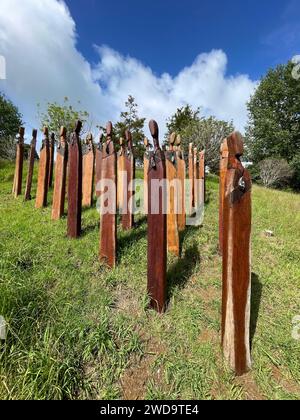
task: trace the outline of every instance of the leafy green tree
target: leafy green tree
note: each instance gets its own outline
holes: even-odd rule
[[[132,134],[133,142],[135,153],[137,160],[142,161],[144,153],[144,139],[145,135],[143,130],[146,118],[140,118],[138,114],[138,106],[136,103],[134,98],[130,95],[125,103],[126,110],[120,113],[120,120],[114,126],[114,133],[117,139],[125,136],[125,131],[130,130]]]
[[[6,98],[4,94],[0,93],[0,157],[3,159],[14,159],[15,155],[15,145],[16,147],[15,137],[19,129],[23,124],[22,120],[22,116],[17,108],[10,100]]]
[[[56,103],[48,103],[46,112],[40,112],[40,104],[38,104],[38,115],[40,122],[40,128],[43,129],[44,125],[48,127],[50,132],[54,132],[56,134],[56,138],[58,140],[61,126],[66,127],[68,135],[69,134],[74,131],[75,124],[77,120],[81,120],[83,123],[83,127],[81,133],[83,137],[89,129],[88,124],[89,112],[75,109],[72,105],[69,104],[69,99],[65,96],[63,105]],[[78,101],[78,106],[80,103]]]
[[[198,109],[194,111],[190,105],[186,105],[185,107],[178,108],[174,115],[173,115],[168,119],[166,124],[167,130],[165,137],[165,144],[168,144],[168,140],[170,135],[174,132],[178,134],[182,134],[186,127],[190,126],[199,121],[200,108],[196,108]]]

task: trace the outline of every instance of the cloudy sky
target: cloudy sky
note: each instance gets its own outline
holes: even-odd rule
[[[299,52],[299,1],[267,0],[263,2],[230,0],[226,1],[166,0],[139,1],[135,0],[67,0],[0,0],[0,54],[6,58],[6,80],[0,80],[0,89],[20,107],[28,130],[38,126],[37,115],[37,102],[44,107],[48,101],[62,102],[65,95],[74,103],[81,102],[80,108],[88,110],[94,123],[103,125],[108,119],[116,122],[129,94],[133,95],[139,105],[140,115],[158,121],[163,135],[166,119],[179,107],[188,103],[195,107],[200,106],[203,114],[234,121],[236,128],[242,131],[247,121],[246,103],[255,88],[260,77],[270,67],[287,60]]]

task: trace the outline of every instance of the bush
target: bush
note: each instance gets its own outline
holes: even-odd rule
[[[271,158],[263,160],[259,163],[260,177],[264,186],[268,188],[275,187],[282,187],[288,184],[289,180],[293,177],[293,170],[286,160],[282,159],[276,159]]]

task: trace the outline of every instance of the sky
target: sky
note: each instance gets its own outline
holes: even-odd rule
[[[204,116],[214,115],[218,118],[233,121],[236,128],[243,132],[247,121],[247,102],[267,70],[300,54],[300,9],[298,0],[266,0],[262,1],[214,0],[207,1],[195,0],[109,0],[0,0],[0,55],[6,60],[6,80],[0,80],[0,88],[19,108],[23,115],[27,132],[39,125],[37,114],[37,102],[45,109],[47,102],[55,101],[61,104],[66,95],[74,105],[89,112],[93,125],[104,124],[108,120],[117,121],[129,94],[133,95],[138,103],[140,116],[158,120],[162,136],[165,131],[166,119],[180,107],[190,103],[194,108],[200,107]]]

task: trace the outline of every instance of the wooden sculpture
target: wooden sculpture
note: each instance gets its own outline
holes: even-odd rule
[[[225,185],[225,194],[223,212],[223,281],[222,304],[222,343],[224,355],[230,366],[238,376],[247,372],[251,367],[250,344],[250,312],[251,290],[250,247],[251,223],[251,180],[249,172],[243,168],[240,158],[243,153],[243,142],[240,133],[233,133],[227,140],[229,156]]]
[[[177,217],[178,231],[181,232],[185,230],[186,226],[186,215],[185,206],[186,208],[185,199],[185,191],[186,169],[186,165],[183,152],[181,148],[181,136],[177,134],[176,142],[177,153],[176,151],[177,158],[177,176],[181,186],[179,189],[179,195],[178,199],[179,209]]]
[[[75,239],[79,237],[81,233],[81,223],[82,201],[82,154],[80,138],[79,137],[82,126],[82,121],[77,121],[74,132],[71,135],[69,140],[68,149],[69,176],[68,181],[68,209],[67,232],[68,237]]]
[[[34,129],[32,133],[32,139],[30,147],[30,151],[28,165],[28,171],[26,183],[25,194],[25,201],[31,200],[31,190],[32,186],[33,174],[35,159],[36,148],[37,136],[37,130]]]
[[[59,143],[57,147],[57,152],[55,168],[54,193],[53,191],[52,219],[53,220],[59,220],[64,214],[64,209],[66,190],[66,178],[68,155],[68,145],[66,139],[66,128],[61,126],[60,135],[60,139]]]
[[[154,144],[154,151],[149,153],[148,191],[148,271],[148,293],[150,297],[150,307],[160,312],[164,312],[166,305],[166,272],[167,250],[167,223],[165,211],[166,207],[166,191],[162,188],[158,188],[159,183],[166,179],[166,167],[165,156],[159,145],[159,132],[157,123],[152,120],[149,125]]]
[[[94,172],[94,165],[95,157],[94,152],[93,137],[90,132],[87,136],[85,144],[82,147],[83,165],[82,169],[83,173],[82,178],[82,207],[91,207],[93,204],[93,194]]]
[[[13,184],[13,188],[12,192],[15,198],[22,194],[22,178],[23,170],[24,148],[24,140],[25,130],[22,126],[19,130],[19,134],[17,138],[16,153],[16,158],[15,171]]]
[[[167,247],[169,252],[179,257],[180,248],[179,243],[179,238],[177,218],[178,208],[178,188],[176,184],[178,183],[177,176],[177,154],[174,149],[176,140],[176,133],[172,133],[169,140],[169,150],[165,152],[166,158],[166,172],[168,184],[168,203],[167,226]]]
[[[222,142],[220,150],[220,170],[219,193],[219,249],[220,255],[222,255],[223,243],[223,205],[225,193],[225,186],[226,176],[228,164],[228,152],[227,139],[226,139]]]
[[[48,182],[48,189],[52,188],[53,178],[54,162],[55,144],[55,135],[53,132],[50,137],[49,148],[49,163]]]
[[[116,156],[114,144],[112,138],[113,127],[111,122],[108,122],[106,130],[107,136],[106,141],[103,145],[102,173],[101,178],[104,181],[110,181],[114,191],[110,191],[109,198],[105,201],[110,201],[109,206],[109,210],[101,214],[100,233],[100,250],[99,254],[100,260],[106,263],[109,267],[114,268],[116,264],[117,238],[116,233],[116,207],[117,203],[116,190],[117,185],[116,184],[117,180],[116,171]],[[104,203],[105,196],[102,192],[101,197],[102,203],[101,208],[104,209]]]
[[[195,200],[194,181],[194,158],[193,143],[189,143],[189,155],[188,159],[189,165],[189,195],[190,199],[189,206],[190,206],[189,211],[190,215],[193,215],[195,207]]]
[[[199,154],[199,205],[201,212],[201,216],[202,222],[204,218],[204,214],[205,200],[206,191],[205,166],[205,151],[201,151]]]
[[[145,150],[144,157],[144,212],[147,216],[148,212],[148,180],[149,162],[150,144],[148,138],[145,138],[144,141]]]
[[[35,207],[38,208],[46,207],[47,205],[48,184],[49,166],[50,153],[49,152],[49,132],[46,126],[43,131],[44,135],[42,142],[42,146],[40,151],[40,155],[38,175],[37,191],[36,196],[36,200]]]
[[[120,151],[118,152],[117,159],[117,206],[119,210],[120,213],[122,213],[124,205],[123,201],[124,193],[124,181],[125,163],[125,159],[126,149],[125,140],[122,138],[120,138]]]
[[[199,210],[200,202],[200,178],[198,152],[196,146],[193,151],[194,155],[194,198],[195,210],[197,211]]]
[[[133,228],[134,224],[134,202],[133,198],[134,194],[133,189],[133,184],[135,177],[135,161],[133,149],[132,134],[128,129],[125,133],[127,144],[126,152],[125,153],[124,166],[125,174],[126,174],[122,188],[123,188],[123,208],[122,221],[122,226],[124,230],[129,230]]]
[[[102,157],[103,147],[102,143],[103,139],[103,135],[100,135],[99,142],[96,147],[95,158],[95,188],[96,196],[99,197],[100,195],[99,186],[99,182],[101,181],[102,161]]]

